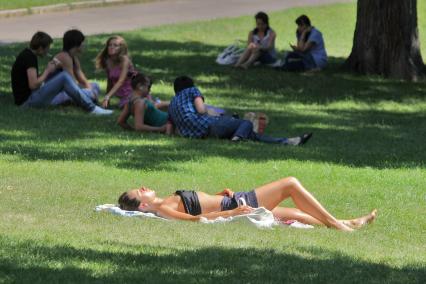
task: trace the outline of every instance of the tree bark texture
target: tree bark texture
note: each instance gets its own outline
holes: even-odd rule
[[[357,13],[357,19],[352,51],[345,63],[345,67],[352,71],[363,74],[376,74],[388,77],[410,80],[417,80],[418,76],[424,72],[424,65],[421,54],[417,23],[417,0],[358,0]]]

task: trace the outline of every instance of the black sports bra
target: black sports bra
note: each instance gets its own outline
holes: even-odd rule
[[[183,190],[179,190],[175,192],[175,194],[180,196],[184,206],[186,213],[187,213],[194,216],[202,214],[201,213],[201,208],[197,193],[194,191]]]

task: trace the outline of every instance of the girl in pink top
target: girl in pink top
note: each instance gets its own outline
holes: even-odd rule
[[[119,107],[121,108],[127,104],[132,94],[131,79],[127,74],[134,72],[134,67],[128,55],[128,48],[127,44],[123,38],[119,36],[113,36],[108,39],[104,48],[98,55],[96,58],[96,68],[99,70],[105,70],[106,72],[108,81],[107,86],[107,92],[102,103],[103,108],[107,108],[110,100],[112,96],[116,96],[120,98]]]

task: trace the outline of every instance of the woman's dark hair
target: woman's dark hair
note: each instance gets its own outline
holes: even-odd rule
[[[258,12],[255,16],[255,20],[258,20],[259,19],[263,21],[267,26],[269,29],[269,19],[268,15],[264,12]]]
[[[185,89],[189,88],[194,87],[194,83],[192,79],[190,77],[186,76],[178,76],[174,81],[174,88],[175,94],[176,94]]]
[[[30,42],[30,48],[34,50],[36,50],[41,47],[41,48],[45,49],[46,48],[53,43],[51,36],[44,32],[38,31],[33,36]]]
[[[64,51],[68,51],[73,48],[76,47],[80,47],[83,42],[84,42],[85,38],[85,37],[82,32],[76,29],[74,29],[66,31],[63,37],[63,49]]]
[[[305,25],[309,27],[310,25],[311,27],[311,22],[307,15],[302,15],[298,17],[295,21],[296,24],[300,26]]]
[[[121,194],[118,200],[119,206],[122,210],[135,211],[137,211],[140,205],[140,201],[135,198],[131,198],[129,197],[127,192],[125,192]]]
[[[137,89],[137,86],[140,84],[144,85],[145,84],[150,83],[151,86],[151,81],[149,77],[141,73],[133,73],[131,76],[131,86],[133,90]],[[148,86],[149,88],[151,87],[149,86]]]

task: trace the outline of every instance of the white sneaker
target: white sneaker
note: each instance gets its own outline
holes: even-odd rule
[[[111,115],[113,112],[113,110],[110,110],[104,109],[98,106],[94,106],[96,107],[89,113],[96,115]]]
[[[278,67],[282,67],[282,66],[284,63],[285,62],[280,59],[277,60],[273,63],[272,64],[268,64],[269,67],[277,68]]]

